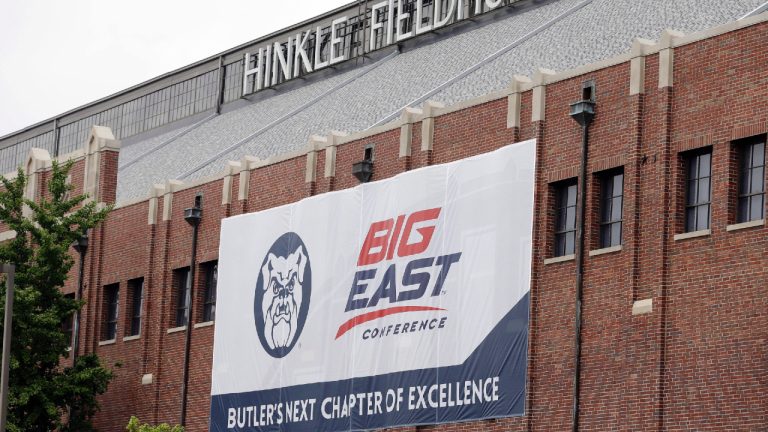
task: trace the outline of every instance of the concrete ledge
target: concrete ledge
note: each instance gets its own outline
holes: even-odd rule
[[[618,245],[616,246],[608,247],[589,251],[589,256],[597,256],[616,252],[620,252],[622,249],[622,245]]]
[[[5,231],[1,233],[0,234],[0,243],[1,243],[15,239],[17,234],[15,230],[8,230],[10,231]]]
[[[205,321],[207,322],[203,322],[194,324],[193,328],[197,329],[199,328],[203,328],[213,326],[215,323],[215,321]]]
[[[182,332],[186,330],[187,328],[187,326],[179,326],[181,327],[176,327],[167,329],[167,334]]]
[[[652,313],[653,309],[653,299],[645,299],[643,300],[635,301],[632,308],[632,316]]]
[[[153,374],[149,373],[151,374],[144,374],[141,379],[141,384],[144,385],[149,385],[153,383]]]
[[[760,219],[758,220],[750,221],[736,224],[728,225],[725,230],[729,232],[755,227],[760,227],[765,225],[765,219]]]
[[[575,258],[575,254],[569,254],[571,255],[566,255],[557,257],[549,258],[545,259],[544,262],[545,265],[552,264],[569,261],[573,261]]]
[[[711,235],[711,229],[701,230],[692,232],[682,233],[674,235],[674,241],[678,241],[688,239],[707,236]]]
[[[139,335],[135,335],[123,337],[123,341],[129,341],[136,340],[140,339],[140,333]]]
[[[112,339],[108,340],[101,341],[97,344],[100,346],[103,346],[115,344],[116,340],[115,339]]]

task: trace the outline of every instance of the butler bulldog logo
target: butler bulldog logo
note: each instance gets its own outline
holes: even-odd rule
[[[282,358],[292,350],[301,333],[306,320],[311,294],[311,270],[308,252],[302,240],[296,233],[288,232],[279,237],[270,248],[261,266],[256,288],[254,309],[255,323],[261,344],[269,355],[276,358]]]

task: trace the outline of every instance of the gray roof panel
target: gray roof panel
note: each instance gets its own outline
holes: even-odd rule
[[[489,56],[578,5],[585,0],[559,0],[545,3],[540,6],[377,61],[249,104],[243,107],[214,117],[176,139],[166,142],[186,129],[188,125],[125,147],[122,151],[118,182],[118,202],[143,197],[151,184],[179,177],[187,181],[222,173],[227,160],[238,160],[247,154],[263,158],[298,150],[306,145],[311,134],[324,134],[331,130],[356,131],[366,129],[390,117],[409,104],[447,82],[456,80],[429,98],[452,104],[505,88],[514,74],[531,75],[537,67],[564,70],[605,59],[627,51],[636,36],[655,40],[666,27],[690,33],[740,18],[760,5],[762,0],[742,0],[736,3],[711,0],[594,0],[492,60],[479,64]],[[463,77],[465,71],[479,65],[477,69]],[[136,161],[136,157],[151,151],[148,156]]]

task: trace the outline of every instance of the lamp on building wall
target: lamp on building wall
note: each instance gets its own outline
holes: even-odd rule
[[[362,161],[357,162],[353,164],[352,169],[352,174],[357,178],[359,182],[364,183],[368,182],[371,178],[373,173],[373,145],[367,145],[364,150],[364,157]]]
[[[84,273],[84,261],[87,250],[89,246],[89,239],[87,231],[77,240],[72,245],[73,249],[79,254],[79,260],[78,283],[76,294],[76,300],[80,301],[83,295]],[[76,310],[75,315],[71,344],[72,348],[72,364],[74,365],[78,355],[79,349],[80,310]]]
[[[193,293],[196,268],[196,254],[198,235],[198,231],[202,216],[202,193],[195,196],[194,206],[184,210],[184,220],[193,227],[192,236],[192,246],[189,276],[187,277],[186,298],[185,303],[188,309],[185,336],[182,386],[181,393],[181,401],[180,426],[186,426],[187,399],[189,375],[189,368],[191,341],[191,334],[193,313]]]
[[[589,152],[588,129],[595,116],[595,82],[591,80],[583,83],[582,88],[582,99],[570,105],[570,115],[582,128],[581,159],[578,192],[579,201],[577,209],[576,254],[576,302],[574,345],[575,364],[574,368],[573,391],[572,431],[577,432],[579,428],[580,384],[581,354],[582,303],[583,289],[584,255],[585,239],[584,241],[585,224],[586,191],[588,150]]]

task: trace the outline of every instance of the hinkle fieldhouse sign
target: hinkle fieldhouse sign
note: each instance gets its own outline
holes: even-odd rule
[[[525,399],[535,155],[535,141],[527,141],[453,163],[423,168],[351,189],[319,195],[288,205],[222,221],[210,425],[212,431],[346,431],[419,424],[429,424],[523,415]]]
[[[266,45],[244,55],[244,67],[242,95],[245,95],[297,77],[302,73],[310,73],[349,59],[349,47],[345,47],[344,37],[360,31],[358,28],[348,35],[344,30],[350,22],[349,16],[342,16],[332,21],[329,28],[321,26],[310,28],[290,36],[286,40]],[[366,52],[370,52],[465,19],[470,11],[463,0],[441,0],[437,1],[419,0],[410,1],[398,0],[386,0],[371,5],[370,17],[365,28]],[[472,10],[475,15],[498,8],[503,4],[502,0],[477,0]]]

